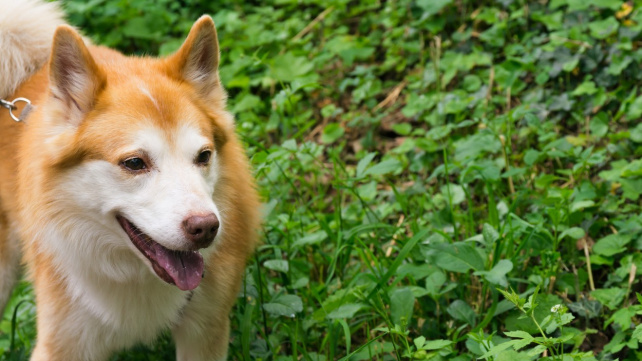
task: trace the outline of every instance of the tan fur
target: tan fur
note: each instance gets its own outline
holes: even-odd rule
[[[38,109],[23,123],[14,123],[5,109],[0,108],[0,274],[0,289],[0,308],[15,279],[15,263],[19,256],[13,234],[20,234],[25,261],[33,281],[36,294],[38,337],[32,360],[106,360],[114,350],[78,343],[78,337],[92,321],[77,318],[78,301],[70,295],[67,277],[46,246],[49,241],[41,226],[54,219],[59,220],[61,234],[70,234],[74,228],[65,229],[65,208],[61,208],[58,190],[64,187],[68,174],[81,165],[97,160],[118,166],[128,141],[135,130],[150,126],[159,129],[170,140],[182,124],[188,122],[209,136],[216,149],[220,170],[214,198],[224,209],[224,232],[214,251],[205,260],[205,277],[170,326],[177,344],[177,360],[222,360],[226,358],[229,328],[229,314],[238,293],[246,260],[254,249],[259,221],[259,202],[245,153],[236,136],[232,119],[225,109],[225,94],[216,76],[207,84],[186,80],[183,71],[191,47],[213,24],[208,16],[197,22],[181,50],[168,59],[130,58],[106,48],[91,46],[85,49],[80,36],[67,26],[57,30],[54,53],[70,47],[83,54],[79,66],[89,69],[89,80],[81,96],[68,103],[59,101],[64,91],[49,84],[49,78],[59,84],[68,64],[54,61],[27,78],[8,98],[23,97],[31,99]],[[41,63],[48,44],[18,54],[24,75],[30,73],[31,67]],[[140,298],[175,292],[169,285],[154,284],[149,294],[141,294]],[[15,64],[0,58],[0,80]],[[142,94],[136,82],[146,83],[154,98]],[[0,82],[0,92],[11,88],[16,79]],[[0,45],[5,41],[3,18],[0,11]],[[132,283],[114,282],[104,287],[131,287]],[[38,27],[36,37],[49,32]],[[133,288],[125,291],[134,295],[141,290]],[[155,275],[141,275],[155,283]],[[60,15],[50,6],[55,19]],[[71,125],[59,120],[71,118]],[[0,4],[14,2],[1,0]]]

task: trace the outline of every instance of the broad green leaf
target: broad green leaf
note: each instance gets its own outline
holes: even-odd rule
[[[408,287],[392,290],[390,297],[391,316],[393,324],[402,325],[402,322],[407,325],[411,319],[415,302],[415,298],[412,292]]]
[[[144,39],[155,39],[160,36],[158,31],[150,28],[150,22],[148,18],[144,16],[139,17],[135,17],[128,20],[122,28],[123,34],[130,37]]]
[[[426,288],[429,293],[434,296],[439,294],[442,287],[446,282],[447,278],[446,274],[440,271],[435,271],[426,278]]]
[[[632,335],[632,338],[636,339],[638,342],[642,342],[642,324],[638,325],[637,325]]]
[[[430,294],[430,293],[426,288],[418,286],[407,286],[407,288],[411,290],[413,295],[415,299],[421,298],[425,296]]]
[[[455,149],[455,159],[458,161],[464,161],[477,158],[483,154],[488,153],[493,154],[501,150],[501,142],[495,135],[484,132],[475,134],[457,141],[454,143]]]
[[[455,205],[462,203],[465,199],[465,193],[462,186],[457,184],[451,184],[446,185],[442,186],[440,190],[444,197],[447,201],[452,200],[452,204]]]
[[[453,342],[449,340],[445,340],[441,339],[442,340],[433,340],[425,342],[421,349],[428,350],[436,350],[441,349],[445,347],[449,346],[454,343]]]
[[[642,116],[642,96],[639,96],[630,104],[627,113],[627,117],[631,120],[639,120]],[[640,141],[636,134],[636,139],[633,140],[640,142],[642,141],[641,139]],[[637,124],[636,128],[640,126],[640,124]]]
[[[551,334],[559,328],[568,324],[575,318],[572,313],[569,312],[559,316],[559,319],[551,314],[548,318],[543,321],[541,326],[545,327],[545,331],[547,334]]]
[[[558,11],[551,14],[545,14],[541,12],[533,12],[532,15],[533,19],[542,23],[547,27],[549,31],[552,30],[556,30],[562,27],[563,23],[563,15],[564,15],[562,11]]]
[[[538,159],[541,154],[542,153],[534,149],[528,149],[525,153],[524,157],[524,161],[526,165],[531,166],[536,163]]]
[[[289,269],[289,264],[287,260],[268,260],[263,263],[263,266],[269,269],[285,273],[287,273]]]
[[[178,50],[184,41],[184,39],[180,38],[174,38],[172,39],[167,41],[162,44],[159,50],[159,55],[164,56],[170,55],[171,54]],[[234,86],[234,84],[230,84],[230,82],[226,82],[225,85],[227,87]]]
[[[426,263],[422,263],[418,264],[414,263],[407,263],[403,264],[397,269],[396,274],[401,277],[406,276],[410,276],[415,280],[420,280],[429,276],[431,276],[435,273],[440,272],[433,265]]]
[[[499,239],[499,234],[495,228],[489,224],[484,222],[482,230],[482,233],[485,243],[489,246]]]
[[[326,144],[334,142],[340,138],[345,134],[345,131],[341,125],[337,123],[330,123],[324,128],[321,137],[321,141]]]
[[[517,342],[522,340],[510,340],[512,341],[507,341],[494,346],[490,348],[487,352],[480,356],[481,359],[488,359],[488,358],[499,354],[506,350],[507,350],[513,347]]]
[[[232,111],[237,114],[246,111],[250,110],[255,108],[261,104],[261,99],[254,95],[250,94],[246,94],[236,102],[232,108]]]
[[[635,128],[631,129],[630,134],[630,139],[637,143],[642,143],[642,123],[639,123]]]
[[[597,317],[600,313],[602,309],[602,304],[595,300],[590,300],[586,298],[581,298],[579,301],[567,304],[567,305],[571,311],[581,317],[589,319]]]
[[[263,308],[269,313],[274,316],[284,316],[292,318],[296,317],[296,313],[303,311],[303,306],[301,298],[295,295],[282,294],[277,296],[268,303],[263,304]]]
[[[364,175],[382,175],[390,173],[401,169],[402,167],[401,163],[397,160],[393,158],[383,161],[367,169],[364,173]]]
[[[589,80],[587,80],[578,86],[572,93],[573,96],[587,95],[591,95],[596,93],[598,90],[594,82]]]
[[[392,125],[392,129],[397,133],[401,135],[409,135],[412,130],[412,128],[411,124],[407,123],[397,123],[399,124],[394,124]]]
[[[593,6],[601,8],[608,8],[612,10],[616,10],[621,6],[622,2],[621,0],[563,0],[559,1],[555,1],[560,5],[565,3],[568,4],[568,11],[573,11],[584,10],[589,8]]]
[[[448,4],[452,3],[452,0],[417,0],[417,4],[423,11],[425,16],[431,16],[436,14],[444,8]]]
[[[313,65],[306,57],[300,56],[295,56],[292,52],[287,52],[284,54],[275,56],[272,60],[270,69],[271,71],[271,75],[278,81],[290,82],[296,79],[296,78],[304,75],[313,69]]]
[[[608,119],[603,115],[605,113],[598,113],[598,115],[594,117],[590,120],[590,130],[593,136],[602,137],[608,133],[609,127]]]
[[[637,310],[633,307],[627,307],[616,310],[612,315],[605,324],[606,325],[613,323],[617,325],[622,329],[630,328],[628,327],[632,324],[632,319],[637,315]]]
[[[328,314],[326,318],[333,319],[344,319],[344,318],[348,319],[354,317],[354,315],[365,307],[365,305],[360,303],[351,303],[342,305]]]
[[[502,352],[495,357],[494,361],[531,361],[534,359],[524,352],[519,352],[512,350],[507,350]],[[524,341],[520,342],[520,340],[514,340],[513,348],[518,350],[528,345],[522,345]]]
[[[363,176],[366,169],[370,164],[376,155],[377,154],[373,152],[365,155],[358,163],[356,169],[356,176],[359,177]]]
[[[602,289],[597,289],[591,292],[591,296],[598,300],[598,301],[612,310],[617,309],[623,301],[626,294],[626,290],[621,288],[613,287],[614,288]]]
[[[505,326],[507,331],[524,331],[529,333],[532,335],[539,335],[539,330],[530,318],[531,317],[524,317],[524,314],[518,310],[514,310],[509,312],[509,313],[505,320]],[[536,300],[537,306],[534,310],[534,318],[541,324],[543,320],[551,314],[551,308],[554,306],[563,302],[561,298],[556,295],[543,294],[539,294]]]
[[[503,333],[505,334],[505,335],[512,338],[518,338],[532,340],[535,338],[528,333],[524,331],[508,331]]]
[[[587,0],[586,2],[593,6],[600,8],[604,8],[612,10],[619,10],[623,3],[623,0]]]
[[[619,22],[613,17],[609,17],[603,20],[592,21],[588,25],[592,36],[599,39],[604,39],[608,37],[615,32],[616,32],[619,26]]]
[[[426,340],[424,336],[420,336],[416,338],[413,341],[414,344],[417,349],[421,349],[425,343],[426,341]]]
[[[614,55],[607,69],[607,73],[611,75],[618,76],[622,74],[624,70],[628,68],[633,61],[633,57],[626,55]]]
[[[476,91],[482,86],[482,82],[480,78],[476,75],[466,75],[464,78],[463,82],[463,86],[467,91],[472,92]]]
[[[591,200],[582,200],[580,201],[576,201],[571,204],[570,209],[571,212],[575,212],[583,210],[587,208],[595,206],[595,202]]]
[[[465,301],[461,300],[455,300],[448,306],[447,310],[448,314],[452,316],[456,320],[464,322],[471,326],[475,326],[475,320],[476,316],[474,311]]]
[[[308,234],[296,240],[292,245],[294,247],[300,247],[312,245],[317,244],[327,239],[328,235],[326,231],[321,230],[313,233]]]
[[[348,48],[339,51],[339,56],[343,59],[347,66],[351,66],[355,60],[364,60],[372,56],[376,48],[368,47],[352,47]]]
[[[446,244],[434,245],[439,252],[439,256],[435,258],[436,265],[443,269],[450,271],[462,273],[469,271],[471,269],[473,270],[484,271],[484,260],[474,245],[470,243],[459,242],[454,244]]]
[[[485,276],[483,277],[492,284],[501,286],[502,287],[508,287],[508,282],[506,276],[513,268],[513,264],[510,260],[504,259],[498,262],[490,271],[478,271],[474,273],[477,275]]]
[[[626,245],[631,241],[631,237],[626,235],[618,234],[612,234],[598,240],[593,247],[593,252],[599,255],[607,256],[612,256],[619,253],[626,251]]]
[[[585,236],[585,231],[581,228],[577,227],[573,227],[566,230],[561,233],[559,238],[562,239],[566,236],[568,236],[576,240],[581,238]]]
[[[377,182],[373,181],[364,184],[357,187],[357,193],[363,201],[370,201],[374,200],[379,193],[378,194],[377,186]]]
[[[604,351],[607,352],[612,353],[616,353],[622,350],[626,345],[625,338],[626,340],[627,336],[624,332],[625,331],[621,330],[617,332],[610,338],[610,342],[605,345],[604,347]]]

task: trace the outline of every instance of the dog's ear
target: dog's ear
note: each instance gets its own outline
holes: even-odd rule
[[[204,15],[195,22],[187,38],[179,50],[173,55],[167,59],[170,73],[174,77],[186,81],[194,87],[202,96],[207,97],[213,95],[213,92],[222,90],[219,79],[218,73],[219,59],[219,46],[216,29],[213,21],[210,16]]]
[[[57,27],[54,37],[50,65],[50,88],[54,99],[60,103],[66,114],[65,118],[74,125],[78,125],[93,106],[98,94],[104,87],[106,82],[104,74],[98,67],[79,34],[71,27],[65,25]]]

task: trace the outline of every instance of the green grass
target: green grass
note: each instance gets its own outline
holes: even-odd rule
[[[594,0],[491,0],[301,1],[216,2],[131,0],[97,1],[65,0],[70,19],[97,42],[135,54],[167,54],[177,48],[194,20],[204,12],[214,16],[222,48],[221,76],[230,94],[230,109],[236,114],[238,130],[248,147],[264,203],[263,243],[247,268],[242,291],[231,317],[233,324],[230,360],[476,360],[638,360],[642,355],[642,305],[636,294],[642,290],[638,277],[642,272],[642,146],[642,96],[638,88],[642,81],[642,1]],[[34,309],[30,285],[20,284],[0,326],[0,344],[6,360],[24,360],[35,340]],[[172,360],[172,342],[165,336],[155,346],[123,352],[116,360]]]

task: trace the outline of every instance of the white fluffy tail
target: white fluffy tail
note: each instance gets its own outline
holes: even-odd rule
[[[44,65],[50,54],[54,32],[57,26],[65,23],[62,12],[56,3],[48,3],[41,0],[0,0],[0,98],[5,98],[11,96],[19,85]]]

